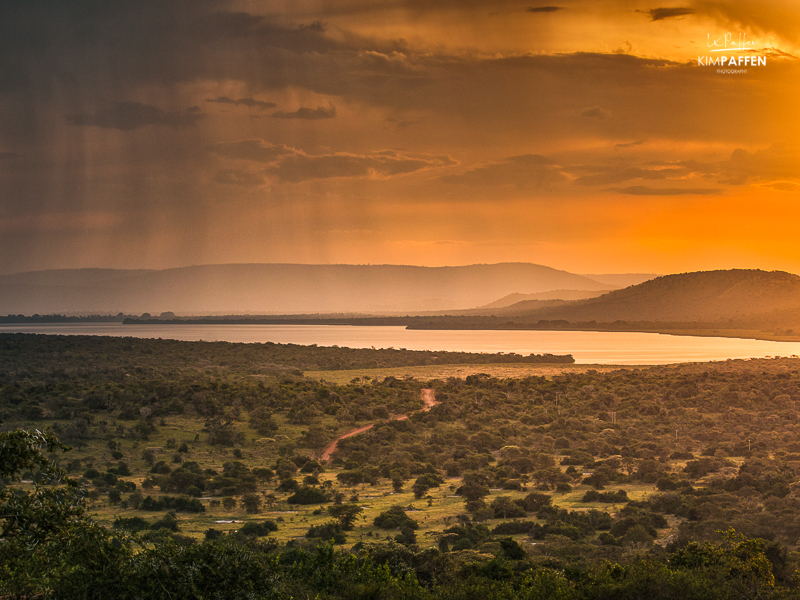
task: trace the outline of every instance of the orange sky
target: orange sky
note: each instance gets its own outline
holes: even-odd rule
[[[709,1],[658,3],[621,0],[569,0],[549,3],[477,0],[311,1],[211,0],[123,3],[14,1],[0,5],[0,124],[0,273],[71,267],[159,268],[206,263],[251,262],[461,264],[524,260],[575,272],[673,272],[736,267],[800,271],[800,247],[794,225],[800,221],[800,120],[798,116],[800,13],[794,1]],[[768,63],[733,74],[697,64],[699,56],[764,56]],[[743,52],[728,42],[745,40]]]

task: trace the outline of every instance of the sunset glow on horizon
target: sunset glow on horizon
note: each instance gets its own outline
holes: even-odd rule
[[[160,268],[213,263],[324,263],[446,265],[526,261],[578,273],[663,273],[734,268],[800,271],[800,117],[796,106],[800,91],[800,11],[792,1],[646,3],[638,0],[566,0],[557,2],[376,0],[298,1],[223,0],[59,3],[13,0],[0,10],[0,274],[61,267]]]

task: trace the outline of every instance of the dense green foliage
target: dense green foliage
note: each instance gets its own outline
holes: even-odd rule
[[[112,377],[119,369],[133,370],[134,365],[142,368],[159,369],[170,366],[182,368],[206,366],[206,361],[213,356],[216,364],[235,371],[262,372],[305,370],[326,370],[442,364],[547,363],[573,363],[574,359],[569,355],[560,356],[548,354],[524,356],[512,353],[503,354],[434,351],[420,351],[401,349],[366,349],[267,343],[194,342],[95,336],[49,336],[30,334],[5,334],[0,334],[0,361],[5,369],[45,367],[50,370],[60,368],[71,369],[85,360],[87,369],[102,364]]]
[[[176,346],[165,340],[115,340],[133,349],[108,355],[107,339],[0,336],[0,411],[6,420],[26,427],[0,434],[0,524],[0,594],[52,593],[54,597],[455,598],[775,598],[796,595],[797,541],[800,537],[800,434],[795,429],[796,403],[800,398],[800,360],[744,361],[509,379],[480,375],[429,381],[356,378],[342,385],[306,379],[285,366],[258,362],[223,344]],[[187,524],[222,505],[249,520],[224,532],[206,525],[192,537]],[[324,463],[318,453],[334,435],[371,422],[372,429],[340,441],[330,463]],[[91,446],[97,455],[74,459],[52,433],[34,431],[45,424],[74,446]],[[85,514],[86,498],[110,513],[106,529]],[[432,524],[435,507],[446,501],[462,508]],[[433,388],[438,404],[422,412],[421,388]],[[162,433],[171,419],[181,419],[180,437]],[[292,536],[275,539],[301,509]],[[279,518],[265,520],[260,513],[279,503]],[[371,489],[382,489],[386,499],[369,499]],[[268,441],[257,428],[270,421]],[[342,552],[316,543],[344,544]],[[405,487],[408,500],[391,500]],[[385,507],[368,513],[372,501]]]

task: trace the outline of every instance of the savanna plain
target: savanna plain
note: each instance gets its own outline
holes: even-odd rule
[[[796,426],[800,386],[800,358],[782,358],[624,368],[574,364],[569,356],[524,356],[70,336],[4,334],[0,336],[1,499],[0,590],[7,596],[70,598],[785,598],[800,596],[800,434]]]

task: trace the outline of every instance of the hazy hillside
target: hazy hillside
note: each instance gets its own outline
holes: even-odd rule
[[[531,301],[566,300],[570,301],[575,300],[580,300],[597,297],[605,293],[605,291],[567,290],[555,290],[551,291],[529,294],[513,293],[503,297],[496,301],[478,308],[483,309],[496,309],[508,307],[524,302]]]
[[[652,279],[659,277],[661,274],[647,273],[627,273],[625,274],[583,274],[583,276],[598,282],[609,285],[621,288],[639,284]]]
[[[584,321],[612,322],[617,320],[634,321],[738,321],[760,317],[778,316],[800,310],[800,277],[784,272],[768,272],[757,270],[727,270],[721,271],[698,272],[663,276],[641,284],[607,293],[601,296],[560,307],[540,309],[529,314],[544,319],[563,319],[573,322]],[[523,309],[524,305],[515,305],[506,310]]]
[[[137,314],[170,311],[180,314],[238,313],[275,314],[350,312],[403,312],[468,309],[486,304],[511,293],[532,294],[560,289],[605,290],[614,288],[582,276],[538,265],[522,263],[454,267],[426,267],[383,265],[328,265],[260,264],[207,265],[154,271],[89,269],[44,271],[0,276],[0,314],[123,312]]]

